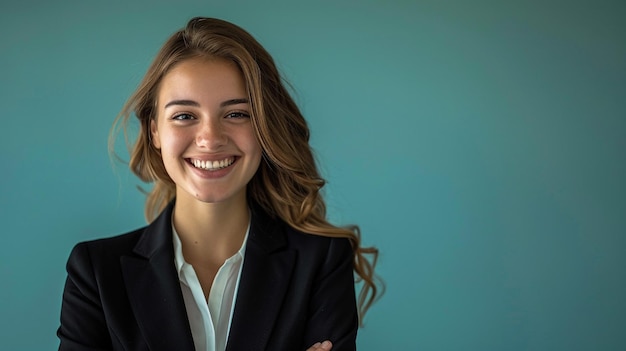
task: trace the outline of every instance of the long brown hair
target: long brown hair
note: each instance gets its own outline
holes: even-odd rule
[[[176,64],[193,57],[215,57],[230,60],[238,66],[244,77],[251,107],[251,122],[263,152],[263,159],[255,175],[246,187],[249,200],[259,205],[270,215],[281,219],[293,227],[305,232],[322,236],[349,238],[354,251],[354,268],[358,281],[362,282],[358,302],[361,321],[365,313],[380,293],[381,284],[375,278],[374,270],[379,251],[372,247],[362,247],[358,226],[338,227],[329,223],[326,218],[326,207],[319,190],[326,184],[318,172],[309,141],[309,131],[307,123],[286,89],[271,56],[251,35],[241,28],[223,20],[197,17],[190,20],[186,27],[175,33],[167,40],[155,58],[139,86],[126,103],[115,121],[109,141],[111,151],[117,134],[122,128],[125,134],[130,117],[134,114],[140,122],[138,135],[131,153],[129,164],[131,169],[142,181],[155,183],[152,189],[147,195],[145,213],[148,222],[152,221],[175,196],[175,185],[165,170],[159,150],[153,147],[150,137],[150,121],[156,118],[156,97],[161,80]]]

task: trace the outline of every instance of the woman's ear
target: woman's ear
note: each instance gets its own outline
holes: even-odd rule
[[[156,121],[152,118],[150,121],[150,131],[151,141],[153,145],[156,149],[160,149],[161,147]]]

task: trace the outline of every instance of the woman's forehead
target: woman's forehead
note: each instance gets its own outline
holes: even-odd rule
[[[227,100],[247,98],[246,85],[242,74],[236,64],[224,59],[216,59],[194,58],[180,62],[163,77],[157,91],[157,98],[161,106],[165,107],[169,100],[189,100],[201,103],[220,103]]]

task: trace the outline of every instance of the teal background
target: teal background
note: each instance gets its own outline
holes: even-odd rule
[[[174,3],[147,1],[4,1],[0,7],[0,224],[0,350],[55,350],[65,262],[72,246],[79,241],[118,234],[143,225],[143,196],[134,188],[140,183],[121,165],[112,167],[105,144],[111,123],[165,38],[195,15],[218,17],[238,23],[258,38],[270,52],[295,89],[296,99],[310,122],[313,144],[328,184],[326,192],[331,218],[338,223],[360,223],[365,243],[380,247],[379,273],[387,283],[387,292],[371,310],[358,337],[359,350],[626,350],[626,4],[622,1],[264,1],[181,1]]]

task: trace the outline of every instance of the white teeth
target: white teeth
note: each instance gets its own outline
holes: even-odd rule
[[[206,161],[194,159],[191,159],[191,163],[197,168],[206,170],[213,171],[225,168],[231,165],[234,161],[234,157],[230,157],[223,160],[215,161]]]

